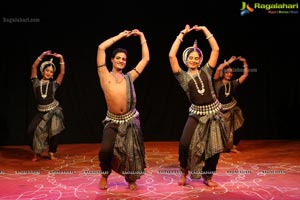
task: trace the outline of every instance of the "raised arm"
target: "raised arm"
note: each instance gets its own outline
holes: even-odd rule
[[[142,57],[140,61],[138,63],[135,68],[130,71],[131,76],[134,81],[143,71],[149,62],[150,60],[150,55],[149,50],[146,39],[145,38],[144,33],[138,30],[139,29],[135,29],[131,31],[130,35],[137,36],[141,37],[140,38],[140,42],[142,50]]]
[[[217,80],[221,78],[221,76],[223,69],[231,64],[238,59],[236,56],[231,56],[231,57],[228,61],[224,60],[224,62],[219,65],[216,70],[214,76],[214,80]]]
[[[208,61],[208,63],[210,66],[210,67],[214,68],[216,67],[219,55],[219,50],[220,50],[217,42],[215,38],[207,28],[208,27],[195,25],[191,28],[194,30],[199,31],[203,31],[203,32],[207,39],[211,48],[211,52],[210,57]]]
[[[98,75],[100,79],[101,85],[105,79],[105,78],[108,73],[109,75],[109,72],[106,65],[106,49],[113,45],[116,42],[121,39],[125,37],[129,37],[129,35],[131,31],[125,30],[124,30],[117,35],[109,38],[110,39],[107,39],[100,44],[99,43],[97,54],[97,59]]]
[[[243,63],[243,69],[244,67],[243,73],[239,78],[239,83],[241,84],[245,81],[248,76],[248,70],[249,72],[248,67],[247,60],[241,56],[240,55],[237,59]]]
[[[184,28],[175,39],[173,43],[169,52],[169,60],[173,73],[174,73],[178,72],[181,68],[180,69],[179,63],[177,57],[178,50],[182,42],[183,42],[183,38],[185,35],[186,34],[191,31],[190,27],[188,24],[185,26],[185,30]]]
[[[65,74],[65,64],[64,59],[62,55],[57,53],[52,54],[54,57],[59,58],[60,62],[59,65],[60,63],[60,71],[56,79],[56,83],[60,85],[61,85],[63,79]]]
[[[31,74],[31,78],[33,78],[37,77],[37,69],[40,63],[43,59],[45,56],[50,55],[51,55],[51,50],[46,50],[48,51],[44,51],[40,56],[39,55],[32,65]]]

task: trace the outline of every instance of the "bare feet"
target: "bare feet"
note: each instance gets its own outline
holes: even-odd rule
[[[241,152],[236,149],[236,148],[232,148],[231,150],[230,148],[230,152],[235,153],[239,153]]]
[[[181,186],[187,185],[186,184],[186,173],[182,173],[180,180],[178,181],[178,185]]]
[[[205,180],[203,181],[205,185],[209,186],[210,187],[216,187],[219,185],[217,183],[211,180],[212,179],[207,180],[203,179]]]
[[[57,160],[57,158],[56,158],[54,153],[50,152],[49,153],[49,159],[52,160]]]
[[[136,190],[137,188],[137,186],[135,182],[131,182],[130,184],[129,182],[128,188],[131,190]]]
[[[105,190],[107,189],[107,177],[103,177],[102,175],[99,185],[100,189]]]
[[[34,154],[34,155],[32,159],[33,162],[35,162],[39,160],[41,156],[40,154]]]

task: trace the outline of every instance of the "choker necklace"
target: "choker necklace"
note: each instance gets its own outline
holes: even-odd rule
[[[115,76],[113,72],[110,72],[113,76],[114,77],[117,84],[119,84],[123,81],[124,77],[124,74],[122,73],[121,72],[122,78],[119,78],[119,79]]]
[[[228,84],[224,83],[225,88],[225,92],[224,92],[226,97],[228,97],[230,94],[231,89],[231,85],[229,81],[229,87],[227,92],[227,88],[226,85]]]
[[[44,100],[47,96],[49,83],[49,81],[47,82],[46,87],[45,93],[43,93],[42,88],[43,82],[42,78],[40,82],[40,88],[41,96]]]
[[[190,77],[191,77],[194,82],[197,89],[197,92],[202,95],[203,95],[205,91],[204,84],[201,78],[200,77],[198,69],[197,71],[197,75],[200,81],[201,85],[201,91],[196,81],[190,73],[188,73]]]

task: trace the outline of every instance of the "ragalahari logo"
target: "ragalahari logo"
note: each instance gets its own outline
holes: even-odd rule
[[[257,11],[263,11],[259,13],[274,14],[298,14],[298,3],[259,3],[257,2],[253,3],[252,7],[247,3],[243,1],[242,2],[242,8],[239,10],[241,10],[240,15],[243,16],[252,12]]]
[[[243,16],[246,14],[248,14],[254,11],[254,9],[253,8],[249,6],[249,4],[243,1],[242,4],[242,8],[239,10],[241,10],[240,15]]]

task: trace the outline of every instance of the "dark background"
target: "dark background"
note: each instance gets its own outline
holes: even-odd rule
[[[298,121],[299,101],[299,38],[299,14],[268,14],[264,11],[255,11],[245,16],[240,15],[241,1],[221,3],[217,1],[208,3],[194,2],[166,2],[164,6],[144,1],[127,3],[123,2],[100,3],[93,5],[86,2],[63,4],[63,2],[30,3],[11,2],[2,7],[1,38],[1,91],[0,145],[18,145],[27,143],[26,130],[35,110],[35,106],[30,78],[31,65],[43,51],[50,50],[63,54],[66,64],[66,74],[61,88],[56,95],[64,110],[66,128],[61,139],[61,143],[101,143],[102,123],[106,113],[106,106],[97,73],[96,60],[97,47],[104,40],[126,29],[130,30],[136,28],[144,32],[150,51],[151,60],[146,69],[135,83],[137,96],[137,108],[140,113],[144,137],[144,141],[178,141],[188,114],[189,102],[172,73],[168,59],[168,52],[174,40],[186,24],[195,25],[205,25],[214,35],[220,46],[220,54],[219,63],[233,55],[246,57],[249,65],[250,73],[245,83],[239,88],[237,100],[242,109],[246,120],[244,125],[242,139],[299,139]],[[141,50],[139,38],[132,37],[118,41],[108,51],[108,57],[114,47],[124,47],[129,51],[128,63],[125,71],[132,68],[140,60]],[[181,62],[181,52],[196,39],[204,54],[204,64],[211,52],[203,32],[192,32],[185,36],[178,55]],[[4,19],[31,18],[39,19],[39,22],[19,22],[9,23]],[[235,67],[242,67],[238,62]]]

